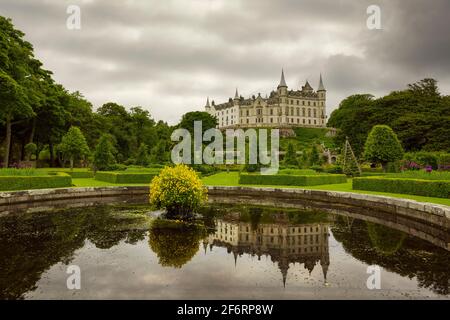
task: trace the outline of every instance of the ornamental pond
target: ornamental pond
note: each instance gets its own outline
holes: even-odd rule
[[[448,230],[424,226],[421,231],[404,225],[385,224],[382,214],[366,219],[359,214],[310,208],[288,208],[240,204],[211,204],[200,211],[197,218],[187,223],[164,220],[162,212],[156,212],[138,200],[130,203],[108,201],[110,203],[68,208],[62,206],[3,213],[0,217],[0,299],[400,299],[428,298],[449,300],[450,259]],[[69,266],[79,266],[81,289],[68,289],[67,283]],[[367,284],[369,277],[374,276],[378,267],[379,273],[379,289]]]

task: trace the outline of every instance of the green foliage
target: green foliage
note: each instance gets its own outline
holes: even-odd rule
[[[393,128],[406,151],[416,151],[420,150],[433,151],[450,151],[450,103],[450,98],[439,94],[435,79],[425,79],[410,85],[404,91],[395,91],[381,98],[374,100],[372,95],[353,95],[343,100],[338,109],[332,113],[327,125],[340,129],[336,138],[338,145],[344,142],[347,135],[358,157],[362,153],[364,144],[369,132],[374,125],[384,124]]]
[[[77,159],[81,159],[89,154],[89,148],[87,144],[84,136],[78,127],[71,127],[67,133],[63,137],[61,142],[58,146],[58,151],[62,153],[63,158],[70,160],[70,167],[73,168],[73,162]]]
[[[217,119],[209,114],[208,112],[195,111],[193,112],[189,112],[184,114],[180,122],[177,126],[177,128],[185,129],[189,131],[192,137],[194,136],[194,121],[202,121],[202,136],[205,131],[209,129],[217,127]]]
[[[111,142],[111,137],[108,135],[102,135],[95,149],[93,156],[93,163],[95,170],[111,170],[114,165],[115,165],[116,161],[114,156],[115,150]]]
[[[378,125],[373,127],[367,139],[364,150],[364,156],[366,160],[371,161],[375,163],[381,163],[384,168],[388,162],[401,160],[403,156],[403,149],[396,135],[390,127],[385,125]]]
[[[284,159],[284,163],[285,165],[289,165],[298,166],[299,163],[298,162],[296,152],[292,143],[289,143],[288,146]]]
[[[24,150],[26,154],[26,158],[29,160],[33,154],[35,154],[37,152],[37,148],[36,144],[32,143],[29,143],[24,146]]]
[[[441,153],[438,160],[438,166],[440,170],[450,170],[450,153]]]
[[[424,170],[411,170],[409,171],[404,171],[400,173],[390,174],[389,177],[402,178],[422,179],[427,180],[449,180],[450,182],[450,172],[448,171],[437,171],[427,172]]]
[[[168,217],[175,217],[186,218],[192,215],[207,199],[207,190],[203,185],[203,183],[195,171],[185,165],[180,164],[174,167],[166,167],[161,171],[159,175],[154,178],[150,186],[150,203],[158,209],[166,209]]]
[[[0,171],[0,176],[36,176],[42,174],[33,168],[15,169],[17,168],[1,168]]]
[[[309,155],[309,164],[313,166],[315,165],[319,165],[321,164],[320,157],[318,150],[316,145],[313,145]]]
[[[281,174],[290,175],[316,175],[318,174],[315,170],[311,169],[282,169],[277,173]]]
[[[239,177],[239,183],[242,184],[265,185],[275,185],[298,186],[308,186],[330,184],[344,183],[347,181],[345,175],[320,174],[321,175],[288,175],[284,174],[270,175],[265,175],[253,174],[241,173]]]
[[[145,166],[149,164],[149,160],[148,149],[147,145],[145,143],[141,143],[136,156],[135,164],[138,165]]]
[[[150,158],[150,162],[153,164],[163,164],[167,162],[169,158],[169,156],[167,150],[167,145],[166,141],[162,139],[157,144],[151,151]]]
[[[438,169],[438,164],[440,156],[440,153],[436,152],[432,152],[421,151],[417,152],[413,152],[405,153],[403,158],[406,160],[411,161],[417,163],[420,167],[431,166],[434,170]]]
[[[450,197],[450,180],[429,180],[415,179],[395,178],[387,177],[368,177],[354,178],[352,182],[352,188],[355,190],[363,190],[383,192],[407,194],[423,196],[429,197],[448,198]]]
[[[97,171],[95,174],[95,179],[101,181],[113,183],[124,183],[128,184],[139,183],[139,184],[150,183],[154,177],[158,175],[160,171],[158,168],[153,171],[139,172],[134,172],[120,171],[116,172],[104,171]]]
[[[21,190],[53,188],[68,187],[72,187],[72,178],[68,175],[64,173],[60,172],[58,173],[43,175],[13,175],[9,176],[1,175],[0,178],[0,190],[3,191]]]

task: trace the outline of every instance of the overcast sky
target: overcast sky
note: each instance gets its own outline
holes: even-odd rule
[[[128,108],[139,105],[149,109],[155,119],[176,123],[184,112],[203,109],[207,96],[219,103],[234,95],[235,87],[244,98],[260,92],[264,96],[278,85],[282,67],[285,71],[287,85],[291,88],[299,88],[307,78],[316,90],[320,71],[328,94],[328,115],[346,96],[357,93],[371,93],[378,96],[403,88],[409,83],[428,77],[438,79],[441,93],[450,94],[450,0],[444,0],[313,0],[309,1],[293,0],[280,1],[264,0],[120,0],[0,0],[0,15],[12,18],[15,26],[26,33],[26,39],[34,45],[36,55],[54,75],[54,79],[71,91],[79,90],[96,108],[109,101],[120,103]],[[372,3],[381,7],[381,30],[369,30],[366,25],[367,8]],[[70,3],[81,7],[81,30],[67,30],[67,7]]]

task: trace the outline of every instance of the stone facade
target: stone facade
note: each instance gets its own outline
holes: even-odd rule
[[[237,88],[234,99],[230,98],[228,102],[217,104],[212,100],[211,105],[208,98],[204,110],[217,118],[219,128],[273,127],[279,128],[288,127],[326,127],[326,91],[324,87],[321,74],[317,92],[312,88],[308,81],[302,86],[300,90],[288,90],[284,75],[284,71],[282,71],[281,79],[277,88],[264,98],[259,94],[250,98],[246,99],[239,95]]]

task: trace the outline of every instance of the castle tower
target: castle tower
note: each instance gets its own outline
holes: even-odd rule
[[[282,72],[280,82],[277,88],[279,96],[286,96],[287,94],[287,88],[288,88],[286,84],[284,75],[284,71],[282,68]]]
[[[322,77],[321,73],[320,75],[319,86],[317,91],[319,98],[319,104],[321,112],[322,120],[322,124],[325,124],[326,116],[326,90],[323,84]]]
[[[236,105],[240,104],[239,103],[239,97],[238,90],[236,87],[235,95],[233,100],[233,104]]]
[[[322,77],[321,73],[320,76],[319,86],[317,91],[319,95],[319,97],[320,99],[325,100],[326,98],[326,90],[323,84]]]
[[[212,111],[211,110],[211,109],[209,101],[209,97],[207,97],[207,101],[205,106],[205,110],[208,112]]]

